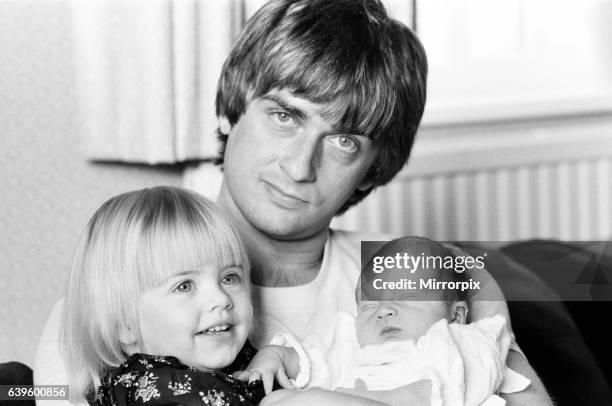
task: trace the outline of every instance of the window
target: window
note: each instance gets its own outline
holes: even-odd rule
[[[513,118],[612,111],[612,34],[612,2],[603,0],[416,0],[417,29],[428,54],[430,67],[428,105],[424,121],[425,126],[457,122],[484,121]]]

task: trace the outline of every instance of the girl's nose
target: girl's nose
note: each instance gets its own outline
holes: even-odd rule
[[[228,309],[232,307],[233,303],[230,297],[225,290],[223,290],[219,285],[215,285],[203,292],[204,299],[207,305],[210,310],[221,309]]]

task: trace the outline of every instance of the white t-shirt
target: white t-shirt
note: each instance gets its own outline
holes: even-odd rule
[[[254,287],[253,301],[255,318],[255,326],[250,338],[254,346],[258,348],[268,343],[274,334],[281,332],[290,333],[301,340],[314,332],[327,330],[336,312],[357,313],[355,291],[360,273],[361,241],[376,240],[388,240],[388,236],[334,230],[330,230],[325,246],[320,270],[315,279],[306,284],[293,287]]]

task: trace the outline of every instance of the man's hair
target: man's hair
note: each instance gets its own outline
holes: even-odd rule
[[[276,89],[285,89],[314,103],[332,103],[340,127],[353,129],[370,138],[377,149],[377,158],[365,177],[375,187],[387,183],[397,174],[407,160],[423,113],[426,96],[427,61],[423,47],[413,32],[403,24],[389,17],[379,0],[271,0],[248,21],[225,63],[219,80],[216,101],[216,115],[227,119],[232,126],[237,123],[251,101]],[[340,214],[369,194],[373,188],[364,191],[356,190],[338,212]],[[221,147],[218,163],[222,164],[228,135],[218,131]]]

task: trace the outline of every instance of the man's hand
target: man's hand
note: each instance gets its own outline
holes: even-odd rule
[[[363,397],[374,400],[379,401],[392,406],[408,405],[415,406],[427,406],[431,405],[431,392],[432,388],[430,380],[421,380],[392,390],[380,391],[368,391],[364,382],[360,380],[356,380],[354,388],[336,388],[335,390],[342,393]]]
[[[553,403],[541,381],[525,357],[517,352],[510,350],[508,353],[507,364],[510,368],[531,380],[531,384],[523,391],[511,394],[503,394],[500,396],[507,401],[507,406],[553,406]]]
[[[342,389],[331,391],[316,388],[304,390],[278,390],[265,397],[259,405],[264,406],[310,406],[314,405],[337,406],[351,405],[356,406],[431,406],[431,383],[426,379],[391,390],[381,391],[368,391],[360,388]],[[365,385],[356,384],[363,388]]]
[[[347,405],[356,406],[392,406],[382,402],[359,396],[316,388],[302,390],[278,390],[273,392],[261,401],[260,406],[311,406],[315,405],[336,406],[343,406]]]
[[[266,395],[271,393],[275,377],[283,388],[290,389],[295,387],[290,381],[287,374],[294,378],[300,370],[296,371],[297,357],[297,353],[292,348],[280,346],[269,345],[261,348],[249,364],[247,370],[234,372],[233,376],[240,380],[250,382],[262,379]]]

